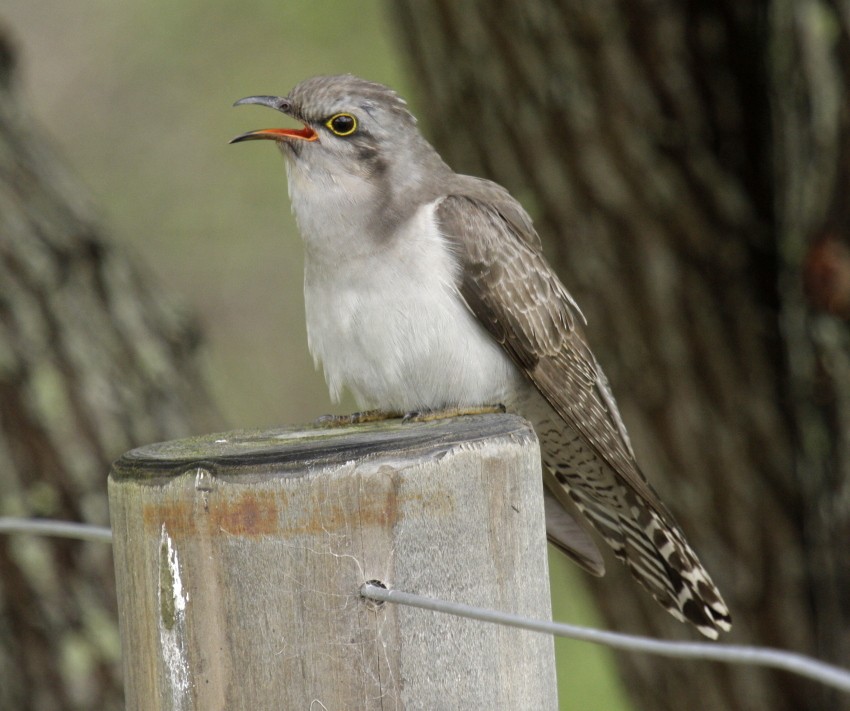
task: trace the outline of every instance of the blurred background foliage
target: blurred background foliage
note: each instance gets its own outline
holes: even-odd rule
[[[280,120],[264,111],[230,107],[238,97],[259,93],[285,93],[299,80],[313,74],[351,71],[407,89],[393,49],[389,24],[376,1],[358,4],[355,18],[346,3],[204,2],[161,2],[115,3],[93,0],[67,2],[13,0],[2,15],[20,44],[20,73],[27,99],[77,175],[86,184],[106,229],[150,266],[164,287],[200,314],[207,340],[211,383],[228,426],[249,427],[300,421],[328,410],[327,395],[306,351],[301,285],[302,255],[294,223],[289,213],[282,159],[267,145],[230,147],[227,140],[242,131]]]
[[[416,90],[400,61],[396,34],[380,2],[346,3],[332,0],[310,3],[283,3],[261,0],[191,2],[82,0],[6,0],[0,18],[17,51],[19,92],[74,175],[85,186],[105,236],[123,245],[152,274],[168,298],[199,316],[206,345],[203,358],[207,379],[226,428],[265,427],[307,421],[322,413],[350,411],[350,401],[331,408],[321,375],[315,371],[306,347],[302,287],[302,251],[288,205],[282,159],[268,144],[231,147],[226,142],[237,133],[273,124],[280,118],[251,108],[230,109],[233,100],[252,94],[284,94],[298,81],[313,74],[350,72],[394,86],[407,96],[416,112]],[[581,644],[557,641],[562,708],[615,711],[626,707],[606,652]],[[561,558],[552,556],[555,619],[595,623],[583,591]]]

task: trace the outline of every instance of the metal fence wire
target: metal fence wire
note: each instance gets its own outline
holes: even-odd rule
[[[415,594],[388,588],[378,581],[365,581],[358,590],[362,597],[378,602],[405,605],[441,613],[583,641],[631,652],[652,654],[681,659],[700,659],[729,664],[754,665],[779,669],[815,680],[850,694],[850,670],[826,663],[808,656],[780,649],[709,642],[675,642],[529,618],[518,615]],[[0,533],[49,536],[110,543],[112,539],[112,532],[108,527],[54,520],[0,517]]]

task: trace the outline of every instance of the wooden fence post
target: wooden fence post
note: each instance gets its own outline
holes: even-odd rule
[[[529,424],[510,415],[489,415],[413,424],[393,422],[342,428],[233,432],[147,446],[127,453],[113,465],[109,485],[127,706],[129,710],[210,711],[402,709],[557,709],[553,641],[548,636],[385,603],[379,605],[358,596],[359,585],[376,579],[393,588],[548,619],[551,614],[538,445]]]

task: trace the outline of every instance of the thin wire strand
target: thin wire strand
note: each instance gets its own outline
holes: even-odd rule
[[[390,602],[473,619],[570,638],[620,649],[677,658],[701,659],[726,663],[737,663],[777,668],[816,680],[846,692],[850,692],[850,671],[797,653],[762,647],[692,642],[671,642],[560,623],[530,619],[522,616],[384,588],[367,581],[359,590],[362,597],[380,602]],[[53,536],[108,543],[112,542],[112,531],[107,527],[60,521],[6,517],[0,517],[0,533]]]
[[[397,603],[448,614],[580,640],[626,650],[679,658],[701,659],[727,663],[737,663],[778,668],[813,679],[846,692],[850,692],[850,671],[817,660],[801,654],[770,648],[698,642],[671,642],[560,623],[536,620],[510,613],[501,612],[389,589],[367,582],[360,587],[361,596],[376,601]]]
[[[111,528],[80,523],[49,520],[6,517],[0,517],[0,533],[41,535],[110,543],[112,539],[112,533]]]

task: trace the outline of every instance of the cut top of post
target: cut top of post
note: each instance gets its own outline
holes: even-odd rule
[[[500,414],[470,416],[410,424],[398,419],[348,426],[303,425],[269,430],[242,430],[194,437],[147,445],[127,452],[114,463],[111,476],[116,481],[132,479],[141,480],[175,475],[177,471],[202,466],[219,476],[238,473],[248,469],[255,475],[264,473],[264,465],[277,474],[288,471],[301,472],[310,465],[331,465],[376,457],[391,458],[396,456],[424,458],[439,456],[460,444],[493,438],[506,437],[518,442],[536,440],[530,423],[517,416]]]

